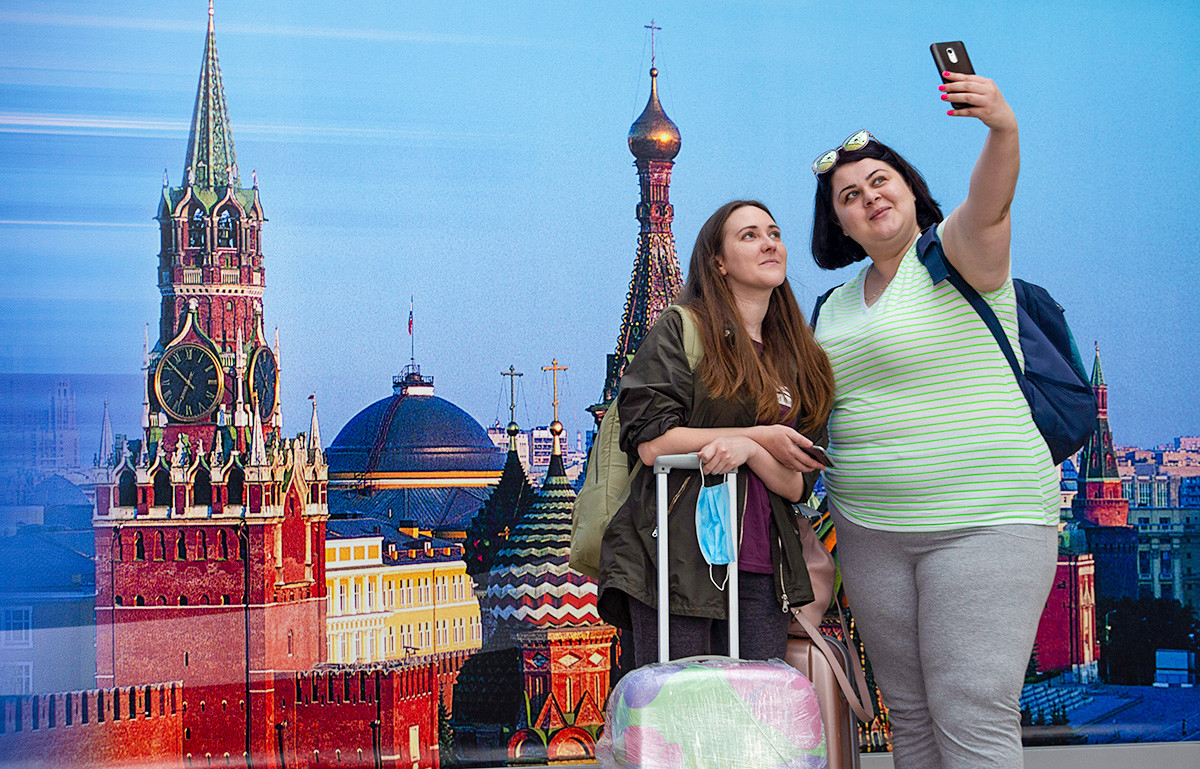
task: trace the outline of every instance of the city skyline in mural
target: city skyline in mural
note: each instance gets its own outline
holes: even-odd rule
[[[182,175],[164,177],[157,213],[159,234],[140,255],[137,280],[118,290],[137,297],[156,277],[162,312],[137,346],[140,424],[117,439],[107,412],[96,438],[74,429],[81,485],[95,491],[95,677],[98,687],[34,687],[35,696],[4,701],[4,731],[45,734],[39,750],[77,749],[80,761],[117,761],[147,754],[185,760],[287,756],[288,766],[371,761],[386,754],[406,764],[589,758],[623,646],[594,613],[594,584],[564,567],[573,493],[567,472],[575,431],[590,427],[582,407],[564,430],[546,406],[606,406],[625,354],[667,299],[679,269],[653,272],[676,258],[668,190],[681,132],[665,147],[638,146],[637,125],[662,127],[656,69],[628,143],[637,159],[640,234],[610,238],[628,289],[624,317],[612,311],[596,326],[619,330],[599,354],[605,374],[586,380],[565,373],[595,367],[580,339],[614,335],[581,328],[582,314],[527,301],[519,314],[495,314],[518,343],[570,331],[558,341],[567,352],[516,363],[532,378],[547,369],[551,387],[536,402],[521,428],[554,423],[539,455],[537,432],[529,434],[522,462],[517,429],[488,434],[477,392],[436,397],[431,375],[499,383],[504,363],[472,366],[481,332],[453,342],[449,331],[430,332],[454,352],[403,353],[423,314],[407,311],[401,290],[373,304],[363,296],[338,308],[387,333],[388,376],[342,389],[343,373],[327,381],[316,404],[297,394],[294,381],[327,367],[308,325],[320,325],[319,287],[288,282],[289,260],[309,248],[275,235],[288,218],[261,201],[258,173],[238,168],[211,20]],[[1062,677],[1060,683],[1091,684],[1113,672],[1099,669],[1111,629],[1134,610],[1124,605],[1097,616],[1097,600],[1194,599],[1197,583],[1178,543],[1140,542],[1136,507],[1174,512],[1144,526],[1179,533],[1194,527],[1192,473],[1170,468],[1200,466],[1187,411],[1158,423],[1156,445],[1184,435],[1176,451],[1116,456],[1108,412],[1080,463],[1060,562],[1063,610],[1039,639],[1043,656],[1033,669]],[[39,502],[43,519],[14,522],[11,544],[35,531],[15,524],[42,524],[42,546],[57,556],[79,543],[53,532],[56,519],[67,534],[92,508],[64,487],[23,489]],[[33,447],[70,468],[67,422],[78,423],[73,392],[56,388],[45,425],[31,431]],[[1032,694],[1027,705],[1031,726],[1067,726],[1078,709],[1128,704]],[[19,15],[19,23],[110,29],[96,17]],[[544,292],[579,284],[567,263],[541,265]],[[90,229],[76,222],[10,218],[0,225],[55,232]],[[329,210],[307,225],[317,242],[331,238],[348,225]],[[1108,378],[1094,364],[1100,392],[1119,381],[1108,366],[1123,345],[1100,337]],[[455,221],[440,214],[417,224],[440,233],[431,245],[453,242]],[[5,605],[5,641],[26,628],[25,608]],[[444,297],[444,307],[497,308],[505,299]],[[864,728],[864,747],[885,747],[886,718]],[[68,558],[60,571],[81,592],[89,585]],[[1084,729],[1059,735],[1063,743],[1107,736]],[[452,286],[453,267],[429,288],[434,296]],[[19,342],[6,375],[25,369]],[[507,422],[508,398],[497,404],[495,422]],[[157,274],[140,256],[159,253]],[[1135,467],[1155,465],[1144,485]],[[93,444],[103,473],[88,467]],[[88,726],[59,742],[65,726]],[[149,300],[135,316],[154,318]],[[536,356],[535,344],[518,348],[522,356]]]

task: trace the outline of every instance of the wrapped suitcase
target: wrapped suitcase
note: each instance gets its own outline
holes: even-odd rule
[[[806,675],[816,689],[821,706],[830,769],[855,769],[859,768],[858,719],[869,725],[875,718],[870,693],[859,659],[838,640],[821,633],[819,628],[830,605],[837,608],[845,640],[852,638],[836,595],[836,564],[823,536],[818,536],[816,528],[828,528],[827,516],[804,505],[796,505],[800,515],[808,519],[799,521],[805,561],[813,588],[814,601],[794,609],[785,660]]]
[[[709,656],[669,661],[668,600],[658,600],[659,636],[659,661],[630,672],[615,686],[608,699],[604,733],[596,746],[596,756],[602,767],[627,767],[685,769],[823,769],[828,766],[820,703],[812,684],[799,671],[780,660],[746,661],[738,659],[738,582],[736,560],[728,566],[729,657]],[[666,520],[667,474],[673,469],[700,470],[697,455],[664,455],[656,460],[658,512],[657,563],[667,564]],[[730,486],[729,532],[736,557],[737,507],[735,472],[725,475]],[[658,569],[658,596],[667,596],[667,569]]]
[[[819,699],[826,742],[829,769],[860,769],[860,758],[858,720],[834,673],[835,668],[828,658],[805,633],[796,634],[797,626],[792,625],[785,659],[787,663],[802,672],[811,682]],[[835,638],[825,636],[824,640],[840,660],[838,667],[847,675],[852,669],[850,654],[845,646]]]

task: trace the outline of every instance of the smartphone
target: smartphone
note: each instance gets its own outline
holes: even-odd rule
[[[938,69],[939,74],[946,71],[968,74],[975,74],[964,44],[960,41],[933,43],[930,49]],[[971,107],[967,103],[950,102],[954,109],[965,109]],[[946,78],[942,77],[943,82],[949,82]]]
[[[807,447],[803,446],[799,448],[811,457],[827,467],[833,467],[833,463],[824,448],[817,445]]]

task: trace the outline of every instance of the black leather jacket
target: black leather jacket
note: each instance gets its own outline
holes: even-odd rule
[[[700,378],[689,369],[682,339],[682,323],[676,313],[664,313],[659,323],[649,331],[622,377],[617,406],[621,423],[621,448],[636,462],[638,444],[654,439],[674,427],[749,427],[758,422],[752,402],[712,399]],[[630,628],[627,595],[656,608],[656,496],[653,469],[645,466],[633,477],[629,497],[606,528],[601,548],[598,608],[602,619],[618,627]],[[701,478],[699,472],[675,471],[668,476],[670,559],[669,589],[671,614],[724,619],[726,614],[725,598],[709,578],[709,567],[698,548],[694,514]],[[802,525],[789,502],[768,490],[771,506],[771,553],[779,605],[800,606],[813,600],[812,589],[804,563],[798,525]],[[738,502],[744,514],[747,467],[739,469]],[[725,566],[714,566],[712,577],[721,583]],[[806,498],[817,475],[806,475]],[[825,432],[807,436],[815,441],[825,443]]]

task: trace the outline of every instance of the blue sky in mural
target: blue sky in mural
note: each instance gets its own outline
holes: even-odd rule
[[[900,2],[882,5],[799,2],[429,3],[290,1],[216,4],[218,46],[242,178],[257,170],[266,215],[267,324],[280,329],[285,432],[307,428],[307,395],[317,393],[327,442],[358,409],[390,392],[390,379],[409,359],[408,302],[415,295],[415,357],[443,395],[486,424],[507,418],[507,383],[498,373],[512,364],[526,373],[516,417],[526,426],[550,421],[550,382],[540,369],[555,358],[571,367],[562,381],[562,418],[571,434],[591,424],[583,409],[601,394],[605,357],[614,347],[636,242],[637,179],[624,137],[649,95],[649,19],[662,27],[657,47],[662,103],[683,134],[671,187],[677,244],[685,266],[698,225],[721,203],[733,197],[759,197],[775,211],[791,249],[789,273],[803,305],[854,273],[817,271],[807,253],[814,183],[807,166],[815,155],[865,126],[920,167],[946,209],[960,202],[985,131],[981,125],[945,116],[928,44],[939,40],[965,40],[977,70],[998,80],[1021,120],[1024,164],[1014,209],[1014,272],[1049,288],[1064,306],[1087,359],[1100,341],[1116,441],[1148,446],[1200,430],[1200,326],[1195,301],[1200,272],[1190,151],[1198,140],[1200,14],[1191,3]],[[137,373],[145,324],[157,321],[155,208],[164,171],[179,184],[207,20],[205,2],[0,2],[0,372]]]

